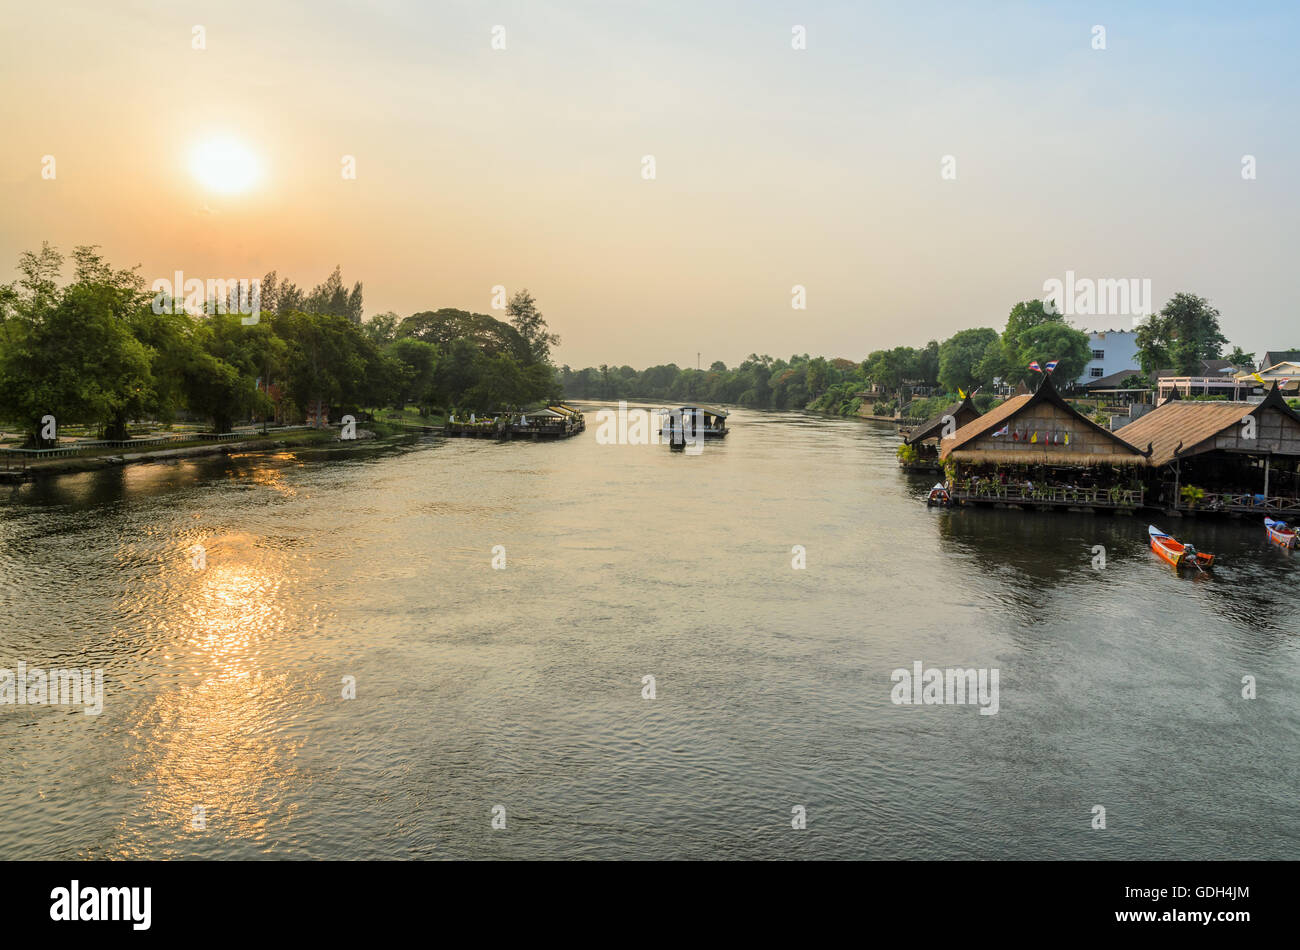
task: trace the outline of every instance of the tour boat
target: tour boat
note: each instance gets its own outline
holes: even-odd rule
[[[927,506],[931,506],[938,505],[942,507],[948,507],[951,501],[949,493],[943,484],[938,483],[930,490],[927,502]]]
[[[1202,569],[1211,567],[1214,561],[1214,555],[1199,552],[1191,545],[1184,545],[1152,525],[1149,529],[1151,547],[1161,558],[1176,568],[1190,564]]]
[[[724,439],[730,431],[726,424],[728,413],[724,410],[709,407],[688,405],[675,409],[658,409],[661,420],[661,435],[672,442]]]
[[[1293,528],[1289,527],[1285,522],[1266,517],[1264,521],[1268,538],[1275,543],[1287,549],[1294,549],[1297,545],[1297,531]]]

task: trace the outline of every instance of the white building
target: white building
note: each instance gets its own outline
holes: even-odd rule
[[[1135,330],[1109,330],[1090,332],[1091,359],[1076,382],[1082,385],[1130,369],[1136,370],[1140,367]]]

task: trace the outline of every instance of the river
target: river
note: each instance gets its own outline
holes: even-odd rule
[[[77,706],[0,705],[0,856],[7,858],[1289,858],[1300,848],[1300,656],[1300,559],[1267,544],[1260,524],[1190,519],[1161,526],[1219,557],[1213,577],[1177,577],[1148,551],[1145,517],[925,508],[926,480],[899,473],[891,425],[802,414],[736,410],[729,439],[692,456],[655,445],[599,445],[593,411],[583,436],[553,443],[429,439],[353,449],[194,459],[58,477],[5,489],[0,501],[0,667],[103,669],[103,712],[88,716]],[[973,704],[894,704],[892,671],[922,666],[998,670],[997,714]],[[1243,699],[1242,677],[1254,676],[1256,697]]]

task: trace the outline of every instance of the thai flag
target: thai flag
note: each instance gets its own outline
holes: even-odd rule
[[[1051,373],[1057,367],[1059,360],[1054,360],[1046,363],[1046,372]]]
[[[995,437],[1002,436],[1008,434],[1009,430],[1009,424],[1002,427],[1002,428],[992,433],[992,436]]]
[[[1029,369],[1035,372],[1041,373],[1043,371],[1037,361],[1032,361],[1029,365]]]

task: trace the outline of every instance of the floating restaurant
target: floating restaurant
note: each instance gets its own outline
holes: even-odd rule
[[[1128,510],[1155,508],[1178,514],[1206,512],[1294,516],[1300,514],[1300,414],[1290,408],[1274,385],[1260,403],[1170,400],[1114,433],[1084,416],[1060,395],[1048,375],[1034,393],[1015,396],[944,437],[940,429],[938,456],[948,474],[947,488],[953,502],[1034,507]],[[919,429],[910,439],[933,437]]]
[[[1147,443],[1153,448],[1148,463],[1158,506],[1171,510],[1300,515],[1300,415],[1288,405],[1276,386],[1272,386],[1260,403],[1187,401],[1174,397],[1120,430],[1129,441]]]
[[[1034,393],[1017,394],[939,441],[939,457],[949,475],[949,493],[953,502],[1114,509],[1133,509],[1145,505],[1145,485],[1140,471],[1151,451],[1142,450],[1082,415],[1059,394],[1048,374]]]
[[[450,414],[443,432],[447,437],[496,438],[503,441],[522,438],[535,440],[569,438],[585,430],[585,420],[582,412],[564,403],[557,403],[550,406],[479,416],[473,412],[458,420],[456,413]]]

